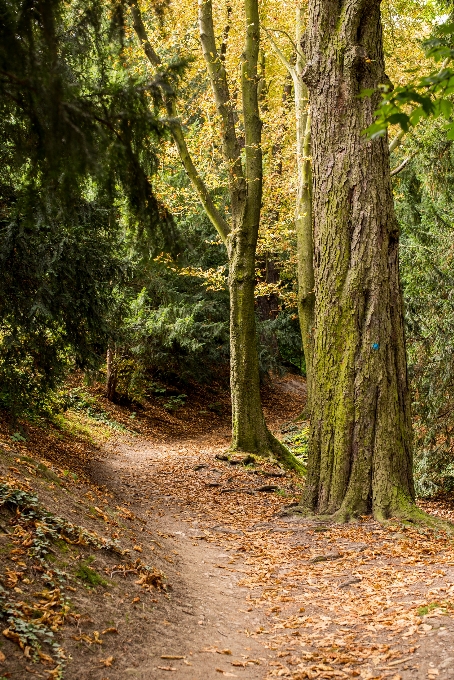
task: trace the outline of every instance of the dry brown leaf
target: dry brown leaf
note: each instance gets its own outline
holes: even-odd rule
[[[53,664],[55,663],[51,656],[50,656],[46,654],[40,650],[37,651],[38,655],[41,661],[44,665],[49,664]]]
[[[14,631],[10,630],[12,629],[7,628],[2,631],[3,636],[12,641],[16,643],[23,649],[25,645],[22,642],[19,635]]]
[[[115,659],[113,656],[111,656],[104,659],[100,659],[100,663],[104,666],[106,667],[110,667]]]
[[[6,659],[6,657],[4,653],[0,651],[0,663],[3,663]]]

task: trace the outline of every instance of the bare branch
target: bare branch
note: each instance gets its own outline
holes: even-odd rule
[[[410,160],[412,160],[416,154],[417,153],[413,153],[413,154],[407,157],[400,165],[395,168],[390,172],[390,176],[394,176],[401,172],[406,166]]]
[[[178,149],[179,155],[187,174],[193,185],[211,222],[218,232],[224,244],[227,244],[227,238],[230,232],[229,226],[216,207],[210,195],[209,191],[199,174],[193,162],[188,148],[186,142],[180,121],[177,115],[175,104],[170,98],[167,98],[166,103],[169,118],[168,122],[173,138]]]
[[[267,35],[273,49],[276,54],[283,65],[285,67],[292,77],[293,81],[295,81],[296,75],[295,69],[287,59],[277,44],[272,34],[272,31],[263,26],[263,28]]]
[[[405,134],[405,130],[401,129],[399,131],[391,141],[389,145],[389,153],[392,153],[400,144]]]
[[[149,42],[146,30],[142,18],[140,10],[135,0],[130,0],[129,5],[132,13],[134,29],[140,41],[146,55],[152,65],[157,66],[161,64],[161,60]]]
[[[230,232],[229,226],[216,207],[205,184],[199,174],[192,160],[177,113],[175,101],[175,93],[167,86],[161,90],[169,118],[168,123],[182,163],[190,180],[193,185],[210,220],[224,242],[227,246],[227,238]],[[153,67],[160,65],[161,61],[149,41],[139,8],[134,0],[130,4],[134,24],[134,28],[146,55]]]

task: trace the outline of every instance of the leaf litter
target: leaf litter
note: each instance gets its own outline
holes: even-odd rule
[[[258,639],[275,657],[268,664],[265,678],[286,677],[296,680],[319,678],[396,678],[398,672],[418,677],[437,676],[437,669],[427,667],[435,658],[435,647],[442,662],[440,637],[432,639],[434,634],[447,635],[441,642],[454,641],[454,546],[451,538],[440,532],[396,524],[385,527],[367,517],[348,525],[324,525],[295,518],[279,516],[282,507],[298,500],[300,480],[288,471],[279,483],[286,496],[257,494],[257,479],[277,471],[276,464],[260,462],[251,469],[231,466],[214,455],[215,449],[202,455],[194,448],[192,455],[166,456],[153,469],[153,478],[148,481],[157,490],[168,492],[168,473],[172,475],[172,493],[189,522],[196,517],[197,527],[206,540],[228,549],[232,556],[229,563],[215,566],[237,575],[237,585],[250,590],[246,603],[266,616],[267,624],[243,630],[246,635]],[[225,466],[216,475],[220,488],[208,485],[216,464]],[[236,495],[222,492],[229,485],[238,491]]]
[[[155,504],[157,513],[177,512],[180,519],[194,527],[192,538],[201,551],[210,544],[224,549],[229,561],[215,566],[216,574],[229,573],[234,589],[241,588],[245,620],[240,628],[245,640],[259,641],[265,652],[260,659],[230,657],[224,647],[207,650],[224,656],[232,671],[215,667],[220,674],[235,677],[249,667],[260,669],[262,678],[337,678],[392,679],[448,677],[452,667],[447,656],[454,640],[454,551],[451,539],[444,534],[399,525],[384,527],[366,517],[344,527],[279,516],[283,507],[298,502],[302,481],[271,462],[236,461],[234,466],[224,454],[226,423],[219,419],[219,429],[203,434],[203,423],[191,439],[184,437],[187,419],[181,418],[181,437],[168,436],[148,472],[130,460],[122,499],[116,506],[105,491],[83,486],[93,520],[89,529],[65,520],[58,526],[46,515],[27,522],[12,520],[10,526],[0,526],[11,546],[11,560],[1,578],[9,600],[14,593],[14,616],[19,620],[37,622],[58,633],[71,620],[79,627],[84,616],[67,610],[68,594],[76,588],[63,586],[51,564],[35,559],[31,573],[30,552],[36,548],[36,539],[52,531],[72,549],[83,550],[90,541],[118,545],[119,537],[128,535],[123,523],[135,524],[127,553],[104,569],[106,576],[156,593],[161,589],[160,570],[130,556],[135,547],[168,551],[162,557],[173,564],[167,541],[178,541],[178,534],[162,530],[160,541],[138,533],[137,523],[143,522],[129,506],[137,489],[144,500],[146,487],[166,501]],[[41,643],[32,648],[32,629],[23,631],[12,625],[4,629],[3,636],[20,647],[25,658],[49,666],[48,677],[59,677],[65,665],[64,649],[52,640],[46,654]],[[35,464],[18,458],[1,481],[6,485],[33,496]],[[119,635],[116,625],[75,634],[81,644],[102,650],[106,639]],[[420,502],[426,511],[453,520],[453,505],[449,500]],[[274,425],[292,415],[287,394],[281,402]],[[116,657],[105,654],[96,662],[110,673],[117,666]],[[67,480],[55,464],[53,470],[61,481],[47,480],[50,494],[53,486],[69,488]],[[183,648],[181,653],[161,657],[191,666]],[[92,529],[95,522],[103,523],[112,536],[108,540]],[[43,579],[44,588],[31,592],[29,575]],[[180,673],[183,666],[165,665],[156,666],[165,673]],[[143,418],[142,432],[148,439],[158,433],[155,424],[149,432]],[[246,612],[259,618],[259,624],[246,623]],[[87,464],[79,465],[80,479],[85,479]],[[16,443],[13,451],[26,452],[24,444]],[[172,427],[178,428],[178,415],[171,415]],[[0,672],[6,666],[0,655]],[[131,451],[136,442],[128,440]]]

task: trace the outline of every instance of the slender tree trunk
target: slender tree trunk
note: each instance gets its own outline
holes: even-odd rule
[[[245,46],[242,63],[242,91],[245,140],[245,165],[243,169],[242,154],[236,131],[237,114],[231,99],[224,63],[229,23],[224,29],[221,50],[217,48],[214,31],[211,0],[198,0],[199,9],[198,14],[200,39],[220,123],[223,154],[227,165],[231,203],[231,226],[216,207],[191,158],[177,112],[175,93],[166,86],[162,91],[169,118],[169,125],[183,165],[212,223],[226,246],[229,260],[229,281],[231,312],[231,377],[233,424],[232,450],[240,450],[263,455],[274,454],[279,461],[301,473],[305,469],[295,456],[271,434],[266,426],[261,405],[254,302],[255,256],[260,218],[262,195],[262,173],[261,124],[258,105],[258,76],[257,69],[260,40],[258,0],[244,0],[245,18]],[[135,30],[152,67],[160,67],[160,59],[151,44],[136,0],[129,0]],[[226,8],[229,22],[230,9]]]
[[[387,81],[384,69],[379,0],[309,0],[308,52],[304,80],[310,90],[314,185],[314,211],[315,323],[312,370],[311,425],[307,482],[301,503],[302,511],[331,515],[340,520],[371,512],[379,519],[397,515],[410,517],[415,513],[412,471],[412,438],[401,293],[398,264],[398,227],[394,211],[389,168],[389,156],[386,137],[367,141],[362,131],[372,122],[376,99],[358,97],[364,88],[374,88]]]
[[[117,378],[117,372],[115,364],[115,351],[109,346],[107,353],[107,365],[106,388],[106,396],[109,401],[114,402],[116,394]]]
[[[297,243],[298,307],[298,313],[306,365],[307,388],[308,400],[306,410],[310,408],[313,344],[314,312],[315,299],[314,288],[313,245],[312,179],[311,156],[311,136],[308,89],[302,78],[305,62],[301,44],[303,17],[304,11],[299,5],[296,10],[296,43],[297,51],[295,69],[295,105],[298,179],[295,225],[296,225]]]
[[[302,34],[303,22],[306,10],[298,2],[296,7],[295,40],[296,59],[294,66],[288,61],[278,46],[272,31],[267,29],[268,36],[278,57],[289,73],[293,81],[295,100],[296,138],[296,153],[298,177],[295,222],[297,241],[298,313],[306,366],[308,400],[305,411],[309,411],[310,407],[313,345],[314,313],[315,296],[314,291],[313,242],[312,181],[311,156],[311,133],[308,88],[302,77],[306,62],[305,56],[302,50]]]
[[[232,234],[230,245],[229,277],[230,307],[231,390],[232,400],[232,449],[257,453],[269,450],[268,434],[263,415],[260,398],[259,363],[258,358],[255,307],[254,300],[255,272],[255,243],[243,225]]]
[[[261,213],[263,171],[262,166],[261,133],[262,124],[260,120],[258,98],[258,62],[260,42],[260,27],[258,7],[258,0],[244,0],[245,18],[245,44],[242,59],[242,95],[245,141],[245,161],[243,166],[235,124],[236,118],[231,99],[224,64],[218,53],[214,33],[211,0],[199,0],[199,26],[201,42],[218,114],[222,122],[222,137],[224,157],[228,165],[232,218],[231,231],[226,240],[229,262],[231,378],[232,408],[232,436],[231,451],[239,450],[264,455],[274,454],[279,460],[301,472],[304,466],[271,434],[266,426],[261,405],[254,296],[255,272],[255,257]]]

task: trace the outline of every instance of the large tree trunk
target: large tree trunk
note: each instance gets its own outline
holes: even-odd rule
[[[371,512],[379,519],[395,516],[411,516],[415,510],[412,471],[412,437],[403,322],[403,313],[398,264],[398,227],[393,207],[387,141],[384,137],[370,141],[362,133],[373,120],[376,99],[358,97],[363,88],[374,88],[388,80],[384,70],[379,0],[310,0],[307,52],[308,60],[303,78],[309,87],[312,119],[314,218],[315,319],[308,478],[301,504],[304,512],[332,515],[341,520]]]

